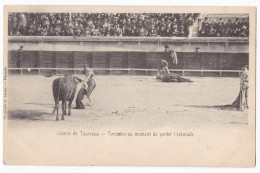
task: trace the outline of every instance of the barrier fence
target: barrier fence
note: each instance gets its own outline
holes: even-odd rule
[[[248,65],[249,56],[248,47],[249,45],[248,38],[157,38],[123,38],[117,37],[113,38],[101,37],[78,38],[64,37],[15,37],[8,37],[8,68],[10,73],[21,74],[40,74],[44,72],[52,72],[58,74],[73,74],[82,69],[84,64],[88,64],[94,69],[96,74],[132,74],[155,75],[159,63],[162,58],[166,60],[169,64],[169,69],[174,72],[184,75],[209,76],[237,76],[243,65]],[[177,52],[178,61],[177,65],[173,64],[169,54],[167,55],[163,50],[166,44]]]
[[[47,72],[44,70],[48,70],[48,72],[55,70],[57,76],[59,73],[59,71],[65,71],[63,70],[69,71],[73,71],[74,74],[78,74],[78,73],[83,70],[79,68],[76,69],[74,68],[8,68],[9,71],[13,70],[20,71],[21,76],[22,75],[25,73],[22,71],[27,71],[29,72],[33,70],[37,70],[39,75],[43,74],[41,73],[43,72]],[[185,72],[199,72],[200,74],[200,76],[204,76],[204,73],[210,72],[211,73],[218,73],[222,78],[222,74],[225,73],[236,73],[237,75],[242,71],[240,70],[199,70],[181,69],[171,69],[168,71],[173,72],[181,72],[181,75],[184,76],[185,74]],[[146,76],[147,74],[148,76],[149,72],[156,72],[159,70],[155,69],[138,69],[132,68],[134,69],[110,68],[93,68],[94,72],[97,71],[109,71],[110,76],[111,75],[113,71],[127,71],[129,76],[131,73],[131,71],[140,71],[145,72]]]
[[[84,64],[89,64],[97,74],[131,74],[154,75],[157,71],[160,59],[166,59],[169,64],[170,71],[178,73],[182,75],[211,76],[237,76],[242,66],[248,63],[248,53],[223,53],[177,52],[178,61],[177,65],[173,64],[169,54],[162,52],[108,52],[110,51],[96,52],[48,51],[9,51],[8,58],[8,70],[10,73],[21,74],[40,74],[43,72],[52,71],[56,71],[56,74],[74,74],[78,71],[83,68]]]

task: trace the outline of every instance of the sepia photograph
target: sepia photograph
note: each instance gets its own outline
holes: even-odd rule
[[[157,7],[77,6],[4,6],[4,92],[3,96],[4,154],[4,164],[11,165],[85,165],[118,166],[162,166],[255,167],[255,63],[256,7],[195,7]]]

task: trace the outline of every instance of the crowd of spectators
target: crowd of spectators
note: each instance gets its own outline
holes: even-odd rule
[[[8,20],[8,32],[9,36],[17,35],[34,36],[73,36],[77,37],[84,36],[130,36],[153,37],[187,37],[189,34],[189,28],[200,14],[196,13],[159,13],[115,13],[117,14],[109,13],[9,13]]]
[[[205,17],[205,19],[202,23],[202,27],[200,31],[199,32],[199,36],[202,37],[248,37],[249,35],[249,26],[248,19],[244,18],[241,19],[237,18],[232,22],[232,20],[230,19],[226,22],[223,21],[221,17],[218,22],[213,19],[209,22],[207,17]]]

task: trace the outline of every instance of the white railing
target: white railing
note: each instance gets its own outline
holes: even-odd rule
[[[240,70],[217,70],[199,69],[169,69],[170,72],[182,72],[183,77],[185,74],[185,72],[200,72],[202,77],[204,72],[214,72],[219,73],[220,76],[222,76],[222,73],[239,73],[242,71]],[[57,71],[57,75],[59,70],[61,71],[63,70],[70,71],[74,71],[75,74],[77,74],[77,71],[81,71],[83,69],[81,68],[6,68],[9,70],[20,70],[20,74],[23,74],[23,70],[31,71],[32,70],[38,70],[38,74],[41,74],[41,71],[44,70],[53,70]],[[111,75],[112,70],[113,71],[128,71],[129,76],[130,74],[130,72],[133,71],[142,71],[146,72],[147,75],[149,71],[150,72],[156,72],[159,70],[157,69],[150,69],[132,68],[93,68],[94,71],[109,71]]]

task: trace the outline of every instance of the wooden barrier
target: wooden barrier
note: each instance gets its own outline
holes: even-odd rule
[[[68,74],[76,73],[76,71],[83,68],[84,64],[88,64],[99,74],[139,74],[154,75],[158,68],[158,64],[161,58],[166,56],[164,52],[90,52],[72,52],[68,51],[64,52],[40,51],[39,52],[33,51],[9,51],[8,58],[8,68],[10,72],[19,70],[22,75],[28,69],[32,70],[37,70],[39,75],[42,70],[55,70],[57,74]],[[169,68],[171,71],[180,72],[181,75],[188,75],[207,76],[211,75],[215,76],[216,72],[220,77],[223,74],[228,73],[224,76],[237,76],[238,73],[243,65],[248,64],[248,54],[212,53],[177,52],[178,60],[178,65],[172,64],[172,60],[167,55],[165,59],[169,62]]]
[[[42,69],[51,69],[55,70],[57,74],[62,73],[76,73],[78,68],[83,68],[83,64],[89,64],[91,68],[94,68],[98,74],[142,74],[153,75],[158,68],[159,61],[163,58],[169,63],[169,69],[174,70],[178,73],[189,75],[194,75],[207,76],[211,73],[223,75],[227,72],[227,76],[230,76],[232,70],[237,76],[237,71],[239,71],[244,64],[248,65],[249,54],[248,51],[248,38],[162,38],[158,37],[154,38],[130,37],[82,37],[78,38],[68,37],[20,37],[14,36],[7,39],[9,40],[8,47],[8,67],[10,71],[19,70],[22,74],[26,68],[34,69],[40,73]],[[163,48],[166,43],[177,52],[178,61],[177,65],[173,64],[170,56],[163,52]],[[18,45],[24,45],[23,50],[18,50]],[[196,47],[200,47],[199,52],[195,52]]]

